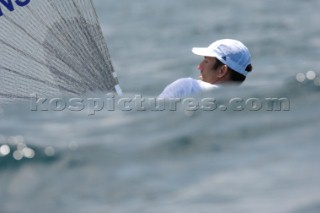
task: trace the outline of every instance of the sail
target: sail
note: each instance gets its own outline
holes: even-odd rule
[[[112,65],[106,42],[104,38],[92,0],[0,0],[0,99],[27,99],[32,95],[36,94],[40,96],[73,95],[87,94],[91,92],[102,91],[113,91],[119,94],[121,93],[117,76]]]

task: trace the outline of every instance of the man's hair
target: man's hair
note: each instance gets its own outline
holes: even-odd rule
[[[235,82],[240,83],[244,82],[246,78],[247,77],[235,71],[229,67],[227,65],[229,72],[230,70],[230,80]],[[215,70],[220,67],[224,65],[225,65],[225,64],[221,62],[221,61],[216,58],[215,57],[216,61],[215,64],[214,64],[212,69],[216,69]],[[250,64],[246,67],[246,71],[248,72],[251,72],[253,68],[251,64]]]

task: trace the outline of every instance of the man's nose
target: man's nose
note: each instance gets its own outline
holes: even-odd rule
[[[202,70],[203,67],[201,63],[200,63],[197,68],[198,70]]]

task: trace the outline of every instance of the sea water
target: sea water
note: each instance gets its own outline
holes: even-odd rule
[[[47,110],[34,110],[32,101],[1,106],[0,115],[0,212],[160,212],[284,212],[303,213],[320,212],[320,174],[319,170],[320,150],[320,101],[319,97],[320,87],[320,44],[318,22],[320,1],[234,1],[190,0],[164,1],[147,0],[131,1],[95,0],[95,4],[115,69],[126,98],[142,97],[149,100],[157,96],[165,86],[180,77],[198,77],[196,66],[202,59],[189,52],[193,46],[206,46],[212,41],[223,38],[239,39],[251,49],[254,70],[240,88],[232,87],[206,94],[188,102],[176,102],[176,107],[163,110],[154,110],[148,106],[129,110],[124,105],[119,107],[119,97],[114,98],[109,94],[97,94],[89,99],[118,105],[114,109],[104,107],[90,114],[96,105],[85,105],[83,110],[58,109],[52,103]],[[214,99],[217,106],[213,111],[192,107],[191,101],[203,100],[205,98]],[[270,108],[270,99],[285,100],[278,105]]]

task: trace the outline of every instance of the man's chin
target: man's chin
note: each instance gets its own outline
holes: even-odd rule
[[[202,75],[199,75],[199,80],[203,80],[203,79]]]

